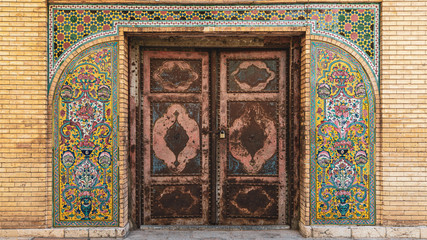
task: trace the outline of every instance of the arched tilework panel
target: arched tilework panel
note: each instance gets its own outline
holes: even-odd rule
[[[337,40],[355,50],[368,64],[375,74],[379,85],[379,25],[380,7],[379,3],[361,4],[334,4],[273,4],[259,5],[255,4],[247,5],[97,5],[76,5],[72,4],[60,5],[53,4],[49,6],[49,72],[48,91],[57,71],[66,58],[77,48],[83,44],[103,37],[119,35],[118,27],[185,27],[234,26],[265,27],[274,26],[293,27],[308,26],[312,35],[323,36]]]
[[[96,45],[80,53],[74,59],[63,72],[57,84],[53,100],[54,142],[53,182],[54,186],[54,226],[118,226],[118,150],[117,135],[118,127],[117,104],[117,41]]]
[[[370,80],[360,65],[353,57],[343,50],[323,42],[312,42],[311,49],[311,149],[311,224],[375,224],[375,185],[374,162],[375,132],[375,101]]]

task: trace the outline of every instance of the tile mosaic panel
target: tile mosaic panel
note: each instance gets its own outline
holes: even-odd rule
[[[371,84],[360,64],[351,56],[343,50],[321,42],[312,42],[311,91],[312,104],[311,115],[311,223],[316,224],[375,224],[375,186],[374,161],[375,131],[374,127],[375,117],[375,102]]]
[[[117,106],[117,42],[112,42],[94,46],[79,54],[69,65],[65,70],[58,83],[54,98],[54,219],[54,226],[118,226],[118,155],[117,132],[118,127]]]
[[[312,34],[322,35],[335,38],[353,48],[365,59],[377,75],[379,71],[379,4],[289,4],[287,5],[254,5],[204,6],[177,6],[143,5],[138,6],[126,5],[51,5],[49,9],[49,63],[50,67],[49,84],[59,66],[68,54],[75,50],[77,45],[99,38],[112,35],[116,35],[118,26],[162,27],[169,26],[255,26],[311,26]]]

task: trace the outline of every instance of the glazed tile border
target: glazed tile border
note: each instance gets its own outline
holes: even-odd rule
[[[49,30],[48,34],[49,48],[49,61],[48,90],[57,71],[65,59],[77,48],[84,44],[103,37],[118,35],[118,27],[179,27],[222,26],[281,26],[285,27],[310,26],[311,33],[315,35],[331,37],[345,44],[355,50],[367,63],[375,74],[377,83],[379,85],[379,4],[277,4],[273,5],[231,5],[227,6],[205,5],[196,6],[190,5],[167,6],[159,5],[49,5]],[[341,29],[332,23],[337,23],[342,14],[346,15],[359,10],[370,10],[373,16],[363,19],[369,21],[371,30],[358,31],[356,24],[362,22],[358,20],[352,25],[349,32],[342,29],[345,22],[349,23],[348,19],[341,24]],[[83,34],[77,34],[75,30],[71,30],[74,40],[68,42],[66,50],[60,54],[56,49],[63,49],[64,39],[71,36],[66,36],[64,29],[59,29],[60,22],[71,23],[71,19],[58,19],[56,15],[59,11],[75,11],[79,11],[76,15],[83,14],[79,22],[78,18],[74,18],[74,28],[79,24]],[[360,40],[357,36],[364,32],[365,40],[357,42],[341,35],[350,36],[355,33],[356,39]],[[112,11],[122,11],[114,14],[113,18],[106,22],[107,15]],[[200,19],[198,20],[180,20],[175,18],[185,15],[190,19]],[[373,50],[372,58],[365,52],[369,49]],[[314,16],[320,16],[321,20],[310,19]],[[92,33],[89,27],[95,26]],[[325,11],[331,11],[326,16]],[[131,20],[139,18],[144,20]],[[98,17],[90,17],[91,14]],[[109,30],[98,30],[102,28]],[[90,18],[84,19],[87,15]],[[314,10],[319,12],[314,14]]]

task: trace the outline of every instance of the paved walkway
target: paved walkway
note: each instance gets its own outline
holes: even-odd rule
[[[229,239],[236,240],[250,240],[273,239],[304,239],[297,231],[291,230],[262,230],[258,231],[252,230],[139,230],[137,231],[132,231],[126,239],[129,240],[145,239],[180,240],[196,239],[197,240],[225,240]]]
[[[204,240],[280,240],[287,240],[285,239],[294,240],[298,239],[305,240],[321,239],[336,240],[348,240],[348,238],[336,238],[332,239],[326,238],[305,238],[300,235],[298,231],[286,229],[263,229],[262,227],[259,229],[249,229],[245,228],[239,229],[234,228],[228,229],[221,228],[219,229],[214,228],[202,229],[193,228],[185,229],[163,228],[151,227],[146,229],[131,231],[123,240]],[[26,240],[58,240],[58,238],[0,238],[0,240],[9,240],[13,239]],[[90,240],[118,240],[115,238],[63,238],[60,240],[81,240],[85,239]],[[410,240],[401,238],[396,240]]]
[[[292,240],[297,239],[311,239],[309,238],[304,238],[300,235],[298,231],[292,230],[270,230],[272,229],[264,230],[205,230],[172,230],[150,229],[143,230],[133,231],[124,239],[129,240],[176,240],[188,240],[192,239],[199,240],[268,240],[290,239]]]
[[[201,240],[269,240],[290,239],[292,240],[297,239],[308,239],[302,237],[297,231],[291,230],[187,230],[151,229],[146,230],[141,230],[131,231],[123,240]],[[114,238],[65,238],[61,239],[55,238],[0,238],[0,240],[73,240],[118,240]]]
[[[288,239],[293,240],[297,239],[306,240],[317,240],[321,239],[328,240],[348,240],[351,238],[305,238],[300,235],[298,231],[294,230],[287,230],[263,229],[257,230],[224,230],[222,229],[218,230],[212,229],[214,230],[189,230],[151,229],[145,229],[143,230],[133,231],[124,239],[129,240],[192,240],[190,239],[199,240],[270,240],[286,240]],[[386,238],[386,240],[414,240],[410,238]],[[384,240],[383,238],[371,238],[369,239],[362,239],[365,240]]]

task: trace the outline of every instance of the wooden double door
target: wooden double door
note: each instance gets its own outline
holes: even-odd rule
[[[176,51],[141,51],[142,69],[141,86],[142,106],[141,119],[143,150],[141,159],[143,167],[140,184],[141,194],[141,211],[143,224],[185,224],[194,225],[217,224],[244,225],[287,224],[286,211],[287,206],[286,163],[285,147],[286,143],[286,58],[286,51],[234,51],[230,52]]]

